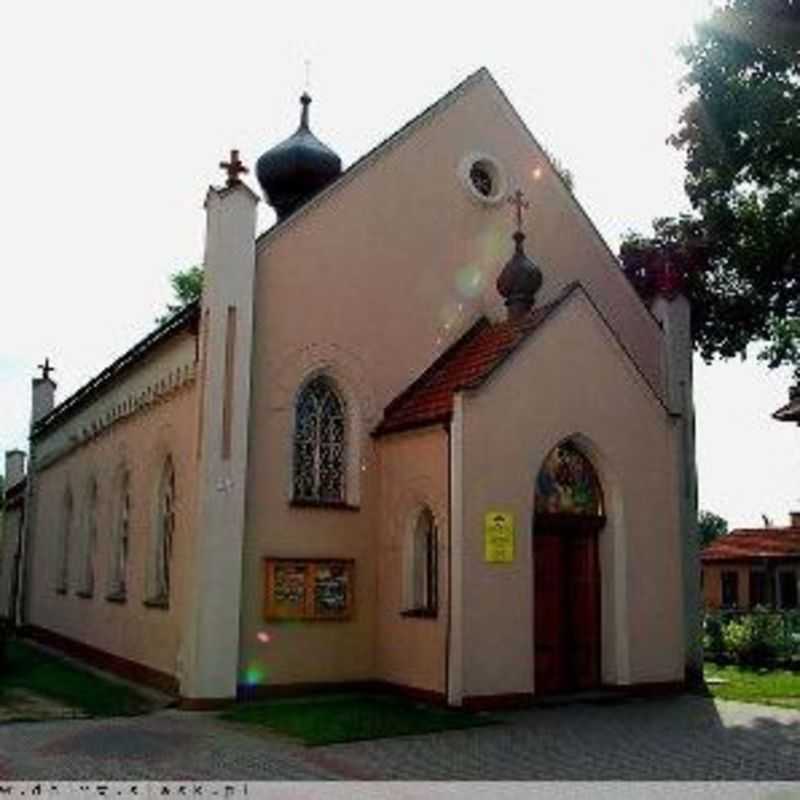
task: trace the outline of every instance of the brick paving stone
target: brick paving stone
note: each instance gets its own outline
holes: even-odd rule
[[[629,701],[614,705],[579,704],[495,715],[500,724],[465,730],[310,748],[262,729],[219,720],[215,714],[166,710],[148,716],[98,720],[53,721],[0,725],[0,777],[8,780],[350,780],[639,780],[771,780],[800,780],[800,711],[717,701],[690,695],[665,699]]]

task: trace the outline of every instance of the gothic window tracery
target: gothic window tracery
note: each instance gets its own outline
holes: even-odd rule
[[[297,400],[295,411],[295,425],[293,449],[293,495],[295,500],[323,502],[345,502],[345,411],[343,402],[331,383],[327,378],[320,376],[309,382],[302,390]]]

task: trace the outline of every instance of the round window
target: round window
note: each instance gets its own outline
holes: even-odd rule
[[[463,183],[473,197],[485,204],[495,204],[501,202],[505,195],[506,180],[499,163],[493,157],[480,153],[472,153],[463,159],[459,169],[459,173]]]
[[[470,169],[470,179],[474,188],[482,195],[487,198],[492,195],[493,183],[491,175],[485,164],[481,162],[475,162]]]

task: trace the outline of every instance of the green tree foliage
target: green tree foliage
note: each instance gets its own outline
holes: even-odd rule
[[[707,547],[712,541],[728,532],[728,524],[726,520],[713,512],[701,510],[698,515],[697,530],[701,549]]]
[[[171,316],[201,297],[203,282],[203,267],[195,265],[184,270],[180,270],[170,275],[170,282],[175,301],[167,305],[167,313],[157,319],[157,323],[161,324]]]
[[[668,141],[686,154],[686,189],[693,214],[654,221],[654,236],[628,235],[619,254],[627,273],[635,279],[648,259],[666,256],[674,268],[687,277],[696,315],[693,333],[702,357],[745,355],[747,344],[760,339],[769,343],[761,355],[771,366],[792,365],[800,379],[800,107],[800,0],[724,0],[697,29],[695,40],[680,51],[688,66],[683,88],[691,98],[681,116],[678,132]]]

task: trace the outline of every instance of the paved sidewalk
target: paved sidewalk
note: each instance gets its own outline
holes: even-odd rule
[[[611,705],[578,704],[499,715],[501,724],[475,729],[325,747],[308,748],[271,733],[218,720],[215,714],[167,710],[143,717],[108,720],[78,720],[0,725],[0,780],[291,780],[304,779],[395,780],[800,780],[800,712],[685,696],[659,700],[629,700]]]

